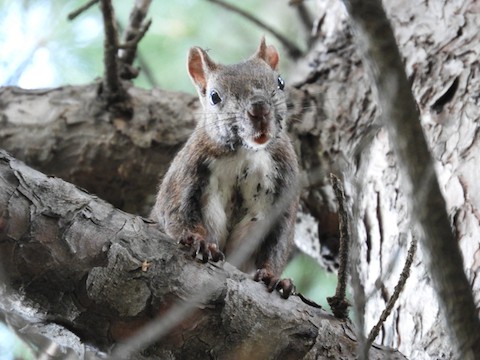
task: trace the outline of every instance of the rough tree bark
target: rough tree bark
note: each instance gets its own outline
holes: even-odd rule
[[[92,355],[93,350],[84,350],[75,336],[103,351],[127,338],[154,319],[161,321],[184,302],[188,303],[178,317],[178,323],[167,328],[167,336],[142,352],[142,356],[163,358],[167,356],[178,358],[266,359],[333,358],[355,359],[357,343],[349,322],[339,321],[320,309],[310,306],[294,296],[287,302],[275,293],[268,293],[265,288],[226,263],[222,266],[212,263],[204,264],[192,260],[188,252],[182,251],[175,241],[167,237],[149,220],[117,210],[109,204],[57,178],[50,178],[26,166],[2,151],[0,157],[0,262],[11,286],[2,290],[4,298],[12,288],[21,288],[25,298],[34,302],[39,312],[35,326],[22,330],[24,335],[41,334],[50,321],[63,327],[55,329],[63,336],[64,351],[75,351],[83,357],[87,351]],[[382,359],[389,355],[393,359],[404,359],[401,354],[393,350],[375,348],[371,353],[371,359]],[[15,310],[4,303],[1,308],[9,321],[9,312],[15,314]]]
[[[340,175],[346,183],[351,202],[357,210],[353,225],[359,235],[358,267],[367,297],[365,317],[367,331],[376,322],[398,279],[412,234],[408,220],[409,212],[385,131],[377,120],[379,113],[372,98],[371,85],[365,73],[347,22],[343,6],[337,1],[319,1],[321,25],[313,51],[294,70],[297,84],[290,91],[292,134],[302,167],[303,208],[316,219],[321,233],[330,227],[324,222],[337,210],[327,177],[330,172]],[[145,214],[159,176],[164,172],[170,158],[188,136],[193,127],[197,102],[192,96],[155,90],[149,92],[129,87],[134,109],[132,119],[112,115],[97,103],[96,85],[84,87],[69,87],[37,92],[5,87],[1,91],[0,146],[46,173],[56,175],[80,185],[128,211]],[[479,256],[480,252],[480,201],[477,180],[480,176],[479,122],[480,116],[480,62],[479,7],[475,1],[427,2],[409,0],[384,4],[391,20],[422,118],[423,128],[436,161],[438,177],[446,198],[449,214],[464,256],[465,266],[476,300],[480,300]],[[379,343],[398,348],[411,359],[450,359],[455,357],[421,252],[417,256],[411,275],[392,315],[386,322]]]
[[[27,91],[13,87],[0,88],[0,108],[2,114],[0,132],[0,146],[44,173],[57,176],[85,188],[127,212],[142,214],[148,214],[155,191],[160,177],[166,170],[173,156],[190,134],[195,124],[195,113],[200,105],[193,95],[165,91],[158,89],[147,91],[133,87],[127,89],[135,112],[131,118],[114,115],[107,111],[97,96],[98,83],[84,86],[68,86],[49,90]]]
[[[479,294],[478,269],[479,238],[475,234],[479,231],[478,200],[469,193],[477,187],[479,154],[478,141],[478,97],[472,95],[478,93],[479,83],[471,80],[477,77],[479,66],[478,58],[479,42],[478,31],[479,19],[475,12],[479,7],[473,3],[444,3],[437,9],[435,5],[412,1],[409,6],[391,7],[389,11],[411,80],[421,114],[424,131],[436,161],[436,168],[447,202],[447,207],[458,242],[463,251],[466,271],[477,302]],[[376,171],[366,170],[367,178],[364,183],[368,189],[363,195],[360,216],[356,219],[359,228],[364,228],[365,251],[370,255],[364,259],[362,273],[367,275],[365,283],[369,285],[371,294],[374,287],[382,289],[367,304],[367,319],[371,323],[390,295],[403,262],[406,251],[404,246],[400,253],[395,245],[403,242],[415,234],[415,230],[409,228],[408,214],[411,210],[406,208],[405,191],[391,191],[403,188],[398,184],[398,173],[392,166],[395,161],[391,154],[384,156],[388,141],[382,131],[372,144],[370,168]],[[413,268],[412,276],[394,314],[385,327],[383,342],[398,347],[415,359],[458,358],[450,342],[446,341],[449,333],[442,318],[443,312],[432,293],[431,277],[425,264],[425,253],[419,253],[419,264]],[[420,189],[418,201],[422,201],[422,195],[431,189]],[[478,356],[477,352],[469,357]],[[435,262],[440,259],[428,259]]]
[[[470,284],[465,274],[462,254],[450,223],[446,204],[435,173],[434,162],[429,150],[421,125],[419,112],[410,87],[392,29],[380,0],[345,0],[351,22],[357,34],[357,42],[362,52],[364,61],[375,84],[381,116],[397,161],[403,190],[409,210],[409,219],[413,237],[418,238],[423,247],[426,266],[440,304],[440,311],[443,315],[455,351],[460,359],[471,360],[480,359],[480,323]]]

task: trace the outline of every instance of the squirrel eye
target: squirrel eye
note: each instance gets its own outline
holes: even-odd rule
[[[218,91],[212,90],[210,93],[210,101],[211,105],[215,105],[221,102],[222,100],[217,92]]]
[[[278,76],[277,81],[278,89],[283,90],[285,86],[285,83],[282,77],[280,76]]]

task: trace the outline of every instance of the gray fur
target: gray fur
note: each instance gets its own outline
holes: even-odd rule
[[[297,161],[293,148],[286,132],[285,122],[287,109],[284,91],[279,89],[277,67],[278,55],[273,47],[267,47],[262,40],[259,50],[253,57],[241,63],[232,65],[215,64],[201,48],[190,49],[188,68],[203,106],[203,115],[186,144],[176,156],[162,182],[151,216],[163,226],[168,235],[180,240],[192,235],[209,243],[217,244],[231,262],[248,272],[256,268],[265,268],[278,277],[282,271],[292,244],[296,211],[298,202],[297,179],[298,174]],[[213,105],[210,95],[214,90],[221,99],[219,103]]]

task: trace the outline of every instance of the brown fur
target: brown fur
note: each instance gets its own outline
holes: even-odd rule
[[[202,254],[204,261],[221,259],[220,251],[225,251],[228,259],[241,249],[244,243],[252,242],[254,248],[247,251],[247,259],[237,265],[246,270],[252,265],[261,270],[256,279],[265,281],[271,290],[277,285],[278,279],[285,265],[293,240],[295,217],[298,201],[297,180],[298,172],[296,156],[285,129],[286,103],[283,84],[276,70],[279,58],[277,51],[262,40],[258,52],[247,61],[232,65],[222,65],[214,63],[205,51],[199,48],[191,48],[187,69],[197,89],[205,114],[184,147],[176,156],[163,180],[151,216],[156,219],[169,235]],[[288,297],[293,287],[290,281],[283,281],[281,286],[284,297]],[[258,242],[251,241],[258,236]]]

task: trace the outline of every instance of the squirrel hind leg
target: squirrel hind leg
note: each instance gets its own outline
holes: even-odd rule
[[[283,299],[287,299],[295,291],[295,287],[291,279],[282,279],[272,273],[272,272],[265,268],[262,268],[257,270],[255,275],[254,280],[258,282],[262,282],[266,285],[269,292],[271,292],[275,290],[279,292]]]

